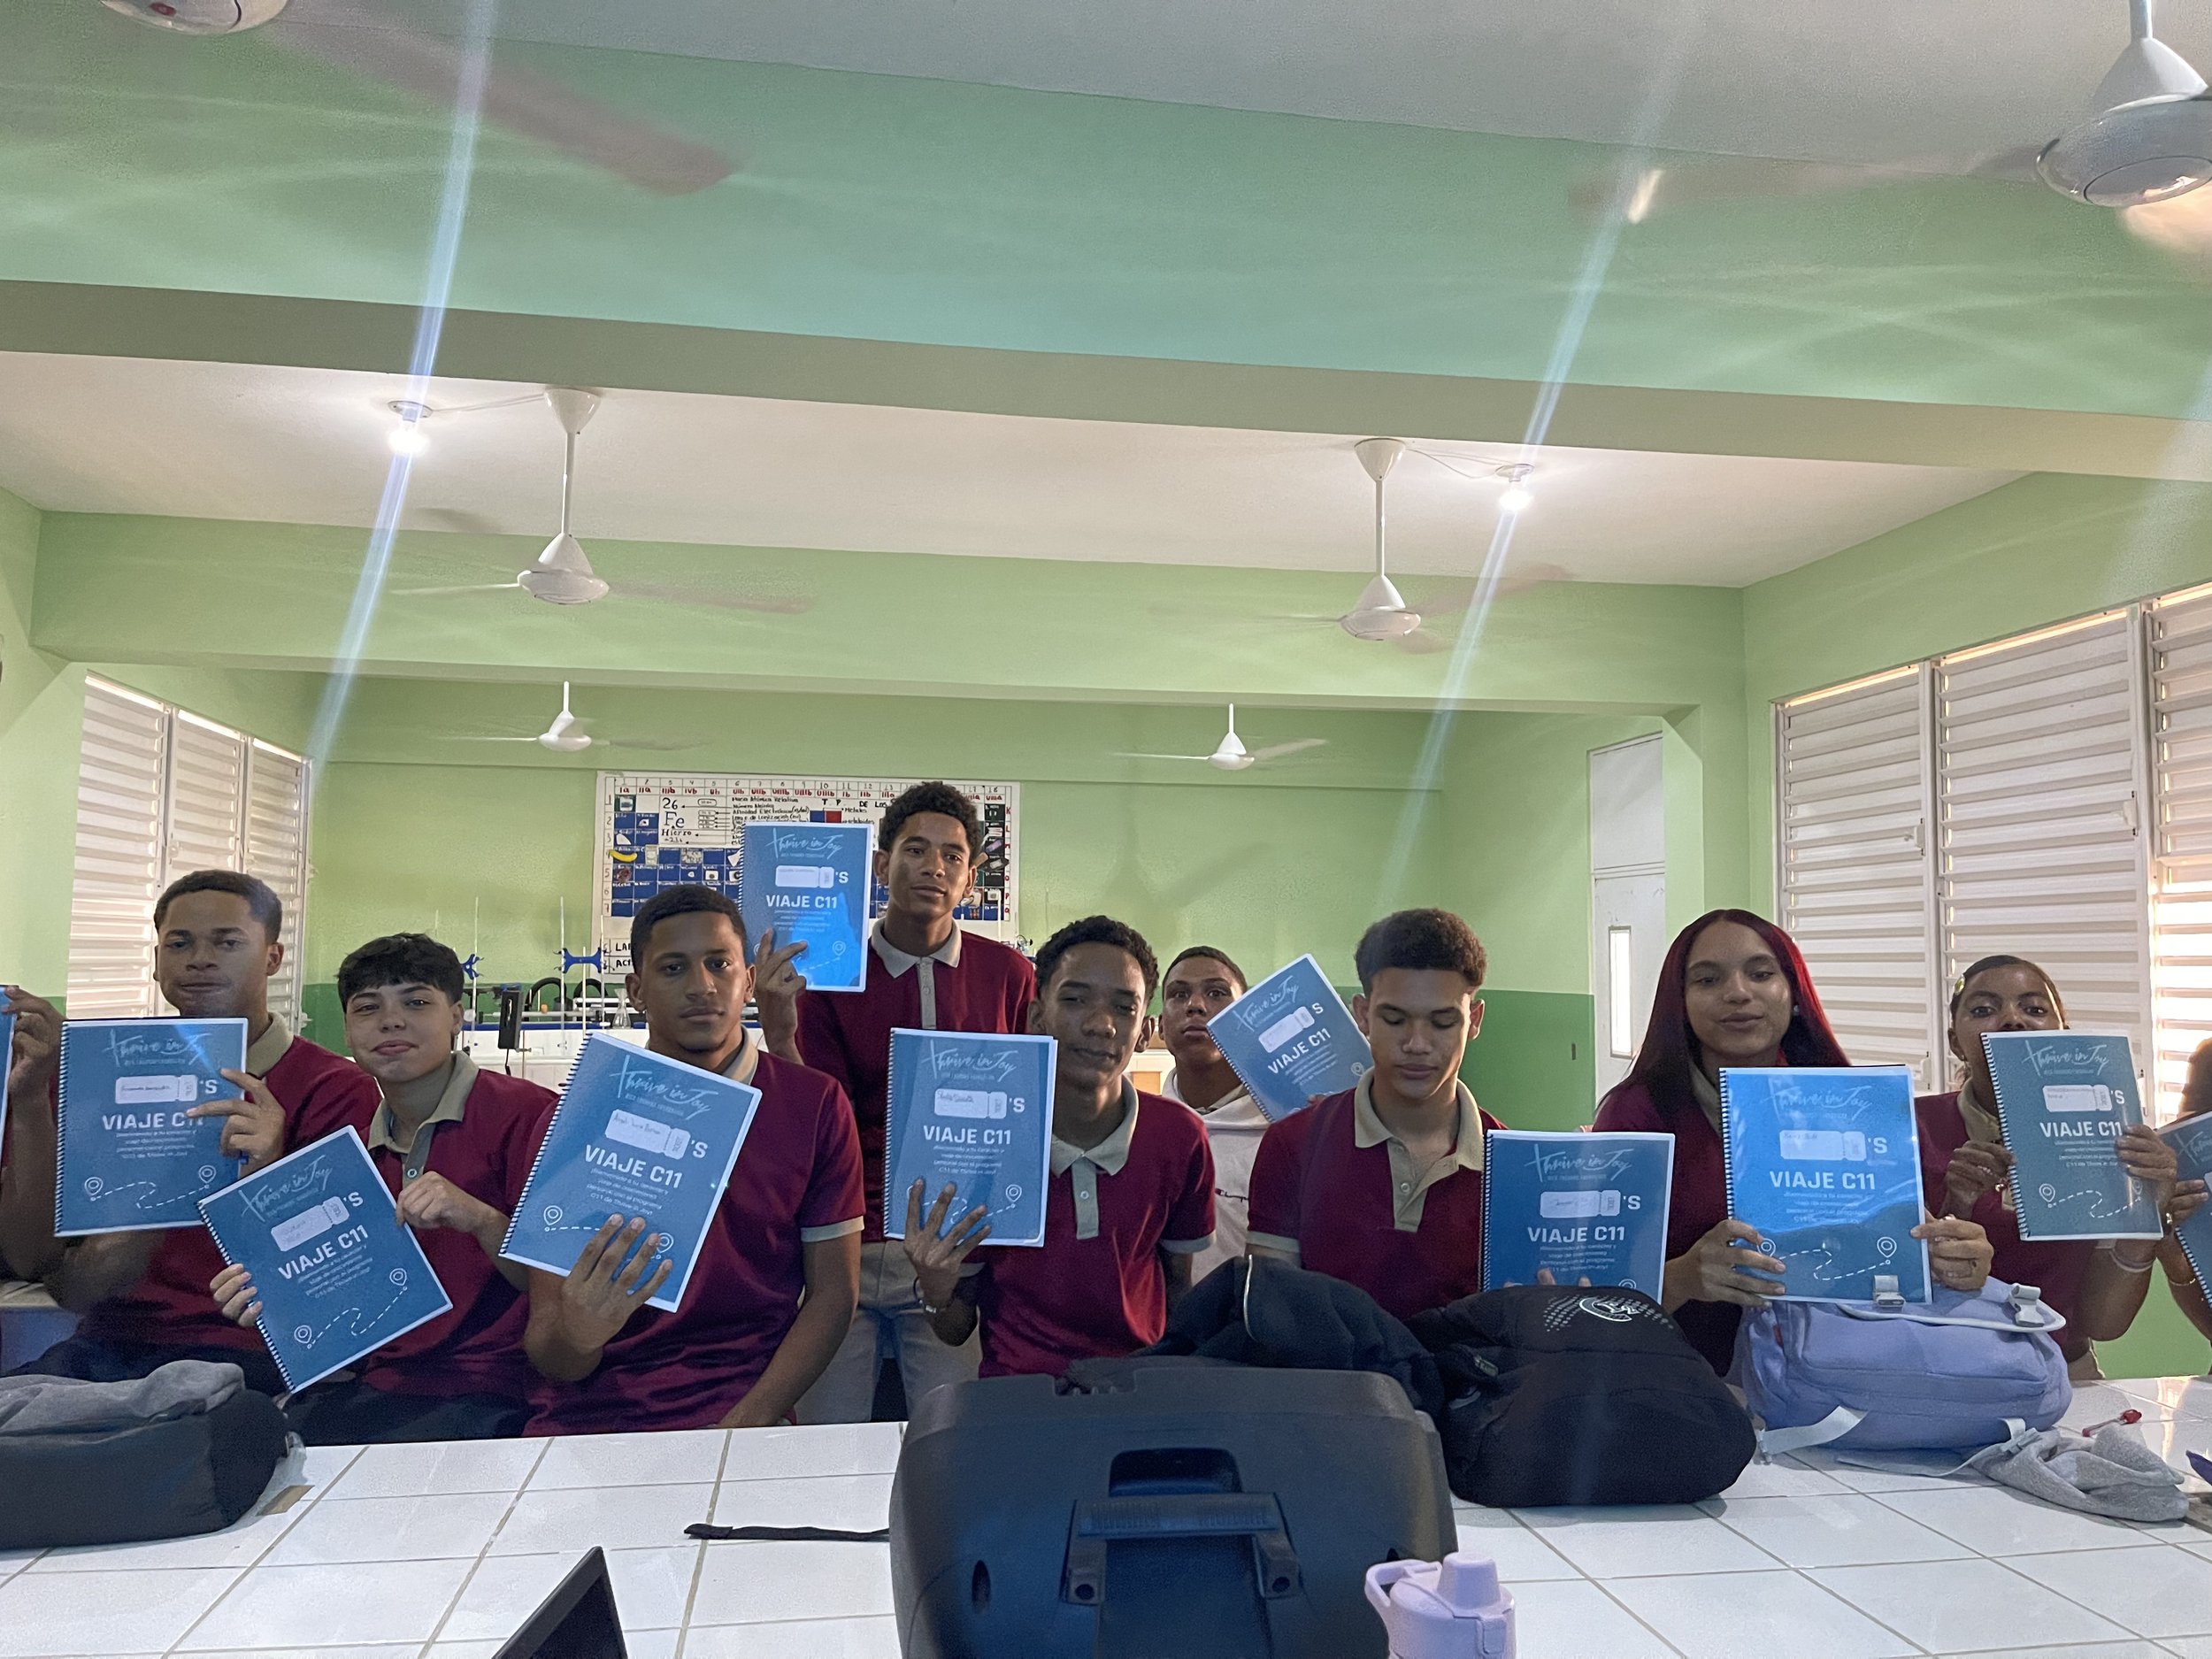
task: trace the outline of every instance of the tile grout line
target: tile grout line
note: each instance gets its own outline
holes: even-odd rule
[[[2102,1612],[2013,1566],[2009,1559],[1993,1556],[1985,1556],[1997,1568],[2043,1590],[2062,1602],[2123,1632],[2128,1638],[2162,1647],[2165,1639],[2150,1636],[2132,1629],[2117,1617]],[[2024,1552],[2024,1554],[2108,1554],[2102,1551]],[[2148,1545],[2170,1547],[2165,1540],[2147,1540]]]
[[[1820,1583],[1809,1575],[1813,1570],[1793,1567],[1790,1570],[1814,1590],[1830,1597],[1882,1631],[1901,1642],[1916,1655],[1924,1655],[1939,1654],[1939,1649],[1924,1646],[1901,1631],[1891,1626],[1872,1612],[1838,1591]],[[1893,1563],[1865,1563],[1874,1565],[1885,1565]]]
[[[494,1544],[551,1449],[555,1440],[548,1437],[529,1466],[470,1566],[422,1646],[418,1659],[426,1659],[489,1554]],[[422,1496],[472,1495],[480,1494],[426,1494]]]
[[[180,1655],[192,1634],[233,1594],[300,1522],[320,1500],[320,1494],[292,1507],[292,1517],[242,1569],[239,1569],[230,1583],[164,1652],[165,1655]],[[334,1485],[358,1459],[358,1452],[326,1484]],[[265,1518],[257,1512],[260,1507],[257,1500],[254,1512],[250,1512],[250,1521]]]
[[[702,1539],[695,1546],[694,1566],[684,1605],[680,1614],[672,1659],[683,1659],[688,1639],[692,1609],[695,1606],[709,1542]],[[728,1467],[734,1434],[740,1431],[730,1429],[725,1431],[721,1451],[710,1495],[708,1521],[718,1511],[719,1495]]]

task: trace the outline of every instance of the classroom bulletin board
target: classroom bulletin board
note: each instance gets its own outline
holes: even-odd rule
[[[605,974],[627,972],[629,923],[637,908],[663,887],[695,884],[735,890],[742,830],[747,822],[878,822],[888,803],[913,780],[718,773],[603,772],[598,774],[595,939]],[[956,915],[962,926],[1009,943],[1018,934],[1018,783],[949,780],[975,802],[986,839],[976,886]],[[888,897],[879,883],[871,893],[870,916],[880,913]]]

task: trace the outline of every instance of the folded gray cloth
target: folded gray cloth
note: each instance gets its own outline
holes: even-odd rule
[[[2092,1439],[2069,1430],[2028,1431],[1974,1455],[1966,1463],[1997,1481],[2056,1505],[2131,1521],[2177,1521],[2184,1517],[2189,1503],[2181,1488],[2181,1476],[2125,1427],[2116,1425],[2102,1428]]]
[[[0,1378],[0,1436],[96,1432],[210,1412],[244,1388],[243,1372],[237,1364],[181,1359],[164,1364],[144,1378],[108,1383],[35,1375]]]

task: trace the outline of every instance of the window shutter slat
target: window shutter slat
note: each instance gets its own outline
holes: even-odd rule
[[[1938,1064],[1932,1048],[1932,902],[1925,833],[1929,814],[1927,675],[1923,670],[1777,709],[1778,881],[1782,922],[1803,949],[1826,1011],[1847,1052],[1857,1064],[1904,1064],[1928,1085]]]
[[[163,705],[88,677],[81,749],[76,848],[73,879],[66,1008],[76,1018],[122,1018],[157,1012],[151,974],[153,940],[151,909],[160,889],[167,714]]]
[[[1938,665],[1939,879],[1945,983],[1977,957],[2001,953],[2023,956],[2045,967],[2060,985],[2073,1025],[2128,1031],[2144,1069],[2151,1066],[2149,866],[2139,800],[2144,733],[2135,618],[2118,611],[2079,626],[1950,659]]]
[[[2152,697],[2152,757],[2154,800],[2153,929],[2157,1094],[2162,1117],[2172,1117],[2186,1079],[2188,1060],[2199,1044],[2212,1038],[2212,590],[2201,590],[2153,605],[2147,615]]]

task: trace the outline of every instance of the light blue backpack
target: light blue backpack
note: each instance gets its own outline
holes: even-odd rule
[[[1890,1296],[1875,1302],[1775,1302],[1745,1314],[1730,1380],[1744,1392],[1747,1410],[1764,1425],[1761,1449],[1771,1455],[1823,1443],[1856,1449],[1972,1449],[2005,1440],[2024,1426],[2040,1429],[2055,1425],[2071,1402],[2066,1363],[2053,1335],[2066,1321],[2032,1288],[1991,1279],[1975,1294],[1937,1288],[1930,1303],[1915,1305]]]

